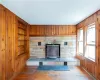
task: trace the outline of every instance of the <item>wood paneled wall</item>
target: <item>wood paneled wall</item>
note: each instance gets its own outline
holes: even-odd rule
[[[14,34],[15,36],[14,28],[16,27],[15,20],[15,15],[11,12],[9,10],[5,9],[6,17],[6,30],[5,28],[6,32],[6,48],[5,59],[6,65],[5,63],[6,67],[5,65],[6,69],[6,80],[11,78],[13,76],[14,72],[14,54],[13,56],[14,52],[14,49],[15,51],[14,46]]]
[[[0,6],[0,80],[3,80],[5,77],[5,56],[6,46],[5,48],[6,39],[5,38],[6,34],[5,27],[6,29],[5,24],[5,20],[6,22],[5,17],[5,11],[3,7],[2,6],[1,4]]]
[[[96,44],[97,44],[96,48],[97,52],[97,56],[95,57],[97,57],[96,62],[97,60],[97,68],[96,66],[97,72],[97,78],[100,80],[100,9],[97,13],[97,30],[96,28],[97,34],[96,32],[97,36],[97,39],[96,37],[97,41]]]
[[[72,35],[76,35],[76,26],[72,25],[69,26],[65,25],[66,26],[62,25],[57,25],[59,26],[55,25],[52,26],[48,25],[31,25],[29,29],[29,35],[32,36],[61,36]]]
[[[1,5],[0,6],[0,80],[9,80],[19,73],[22,69],[23,68],[24,68],[26,61],[29,57],[29,46],[27,45],[29,45],[28,41],[29,43],[29,35],[28,30],[29,24],[24,21],[18,17],[10,11]],[[18,23],[19,21],[23,23],[25,25],[26,29],[26,33],[25,40],[26,42],[25,47],[27,47],[26,52],[25,54],[19,56],[15,55],[18,54]]]
[[[85,34],[86,30],[85,32],[87,26],[90,24],[94,23],[95,21],[96,27],[96,61],[94,62],[90,60],[83,56],[81,56],[77,54],[77,58],[79,58],[81,63],[81,66],[86,70],[93,76],[97,79],[95,80],[100,80],[100,59],[99,61],[100,57],[100,36],[99,38],[100,32],[100,11],[99,11],[95,13],[83,21],[77,25],[77,33],[79,29],[82,28],[83,28],[84,38],[84,42],[85,40]],[[84,44],[84,49],[85,49],[85,45]],[[85,54],[85,50],[84,51]]]

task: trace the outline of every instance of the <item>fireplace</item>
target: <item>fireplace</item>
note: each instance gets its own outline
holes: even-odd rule
[[[60,44],[46,44],[45,48],[46,46],[45,51],[45,57],[48,58],[60,58]]]

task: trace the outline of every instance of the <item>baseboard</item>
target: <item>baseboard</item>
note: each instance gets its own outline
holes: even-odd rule
[[[13,79],[21,73],[19,72],[23,72],[21,71],[25,68],[26,64],[21,70],[13,75],[9,80],[15,80]]]
[[[96,80],[97,79],[93,76],[92,75],[92,74],[87,71],[83,66],[82,69],[83,69],[87,72],[85,73],[89,73],[87,74],[89,75],[94,79],[92,80]]]
[[[21,72],[14,74],[10,79],[10,80],[14,80],[14,78]]]

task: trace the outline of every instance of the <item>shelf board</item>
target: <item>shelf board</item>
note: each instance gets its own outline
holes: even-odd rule
[[[25,34],[18,33],[18,35],[20,35],[27,36]]]
[[[18,47],[24,46],[26,45],[18,45]]]
[[[24,28],[20,26],[18,28],[23,30],[26,31],[25,28]]]
[[[17,40],[20,41],[29,41],[27,40]]]
[[[20,41],[26,41],[24,40],[17,40]]]
[[[17,59],[22,56],[26,54],[26,52],[18,55],[17,55],[16,59]]]
[[[22,52],[19,54],[18,55],[26,53],[24,50],[23,52]],[[18,53],[19,53],[19,52],[18,51]]]

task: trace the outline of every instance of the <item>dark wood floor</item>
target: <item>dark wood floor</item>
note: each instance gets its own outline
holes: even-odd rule
[[[38,72],[37,67],[31,67],[33,66],[29,67],[28,66],[26,67],[25,68],[14,80],[95,80],[85,72],[82,68],[78,67],[70,67],[70,71],[39,71]]]

